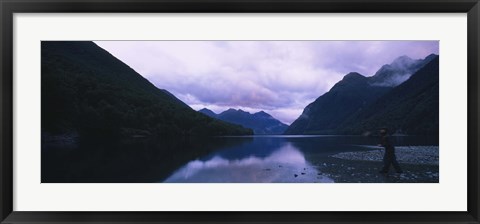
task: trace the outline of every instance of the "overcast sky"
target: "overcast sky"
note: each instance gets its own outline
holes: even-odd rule
[[[230,108],[241,109],[253,113],[263,110],[285,123],[290,125],[302,112],[304,107],[326,92],[348,72],[357,72],[366,76],[372,76],[382,65],[390,63],[399,56],[406,55],[414,59],[422,59],[432,53],[438,54],[438,41],[96,41],[97,44],[131,67],[158,87],[169,91],[196,110],[206,107],[218,113]]]

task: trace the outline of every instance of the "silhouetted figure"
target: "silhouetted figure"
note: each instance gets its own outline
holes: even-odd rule
[[[388,171],[390,167],[392,164],[398,174],[403,172],[399,164],[396,159],[395,150],[394,146],[391,143],[389,139],[388,132],[387,134],[388,130],[386,128],[382,128],[381,130],[380,128],[380,134],[381,138],[380,141],[380,145],[384,147],[385,148],[384,159],[383,157],[384,166],[380,172],[385,174],[389,172]]]

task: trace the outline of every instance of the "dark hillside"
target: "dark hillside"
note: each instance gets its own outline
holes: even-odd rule
[[[360,134],[366,131],[374,131],[380,127],[387,127],[393,131],[401,133],[427,135],[429,134],[438,135],[439,129],[439,60],[438,56],[414,74],[406,81],[389,92],[380,98],[367,108],[353,116],[340,127],[341,132]]]
[[[251,130],[214,119],[193,110],[166,90],[160,90],[128,66],[92,42],[74,41],[63,42],[57,41],[45,41],[41,43],[42,75],[42,131],[54,134],[77,133],[81,136],[156,135],[243,135],[252,134]]]

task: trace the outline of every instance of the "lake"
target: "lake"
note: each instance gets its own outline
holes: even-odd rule
[[[78,182],[89,183],[158,183],[162,182],[173,183],[319,183],[346,182],[438,182],[438,177],[433,179],[421,174],[426,173],[438,173],[438,166],[422,166],[412,165],[404,168],[407,172],[405,178],[378,176],[378,169],[382,167],[380,162],[372,162],[352,161],[333,158],[330,156],[337,153],[373,150],[369,147],[378,144],[378,138],[358,136],[253,136],[237,137],[233,136],[196,139],[187,138],[179,139],[131,139],[115,141],[80,141],[76,144],[42,143],[42,182],[51,183],[74,183]],[[395,146],[438,146],[438,138],[430,138],[423,136],[397,136],[391,138]]]

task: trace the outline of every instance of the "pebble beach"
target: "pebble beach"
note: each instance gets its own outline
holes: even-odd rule
[[[435,165],[439,164],[439,146],[401,146],[399,147],[395,147],[396,156],[399,163],[412,164]],[[339,153],[331,156],[332,157],[341,159],[363,161],[382,161],[383,157],[383,148],[374,146],[365,146],[365,148],[373,149],[368,151],[350,152]]]
[[[383,165],[383,154],[382,147],[370,146],[365,146],[366,151],[346,152],[331,155],[322,163],[316,164],[318,168],[325,175],[332,179],[337,183],[429,183],[439,183],[439,150],[438,146],[395,146],[397,159],[404,172],[398,175],[392,167],[387,175],[378,173]]]

